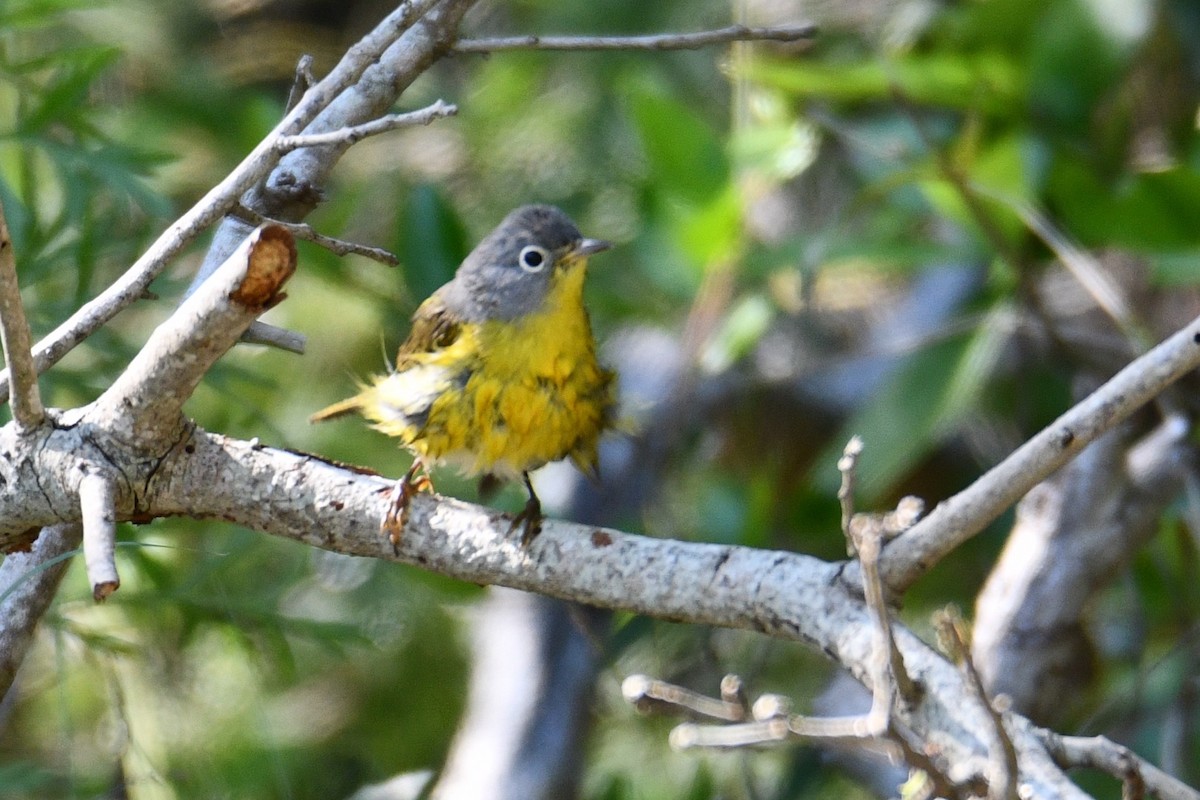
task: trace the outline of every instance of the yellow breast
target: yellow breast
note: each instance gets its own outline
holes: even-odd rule
[[[613,414],[613,374],[598,365],[589,320],[581,299],[586,267],[580,263],[555,276],[541,311],[512,320],[465,325],[458,339],[449,348],[421,356],[419,365],[388,377],[376,386],[381,391],[407,394],[407,402],[393,401],[392,406],[424,407],[428,411],[389,425],[388,420],[375,419],[378,428],[400,439],[427,462],[450,461],[471,474],[490,472],[507,478],[569,456],[584,470],[595,470],[597,440]]]

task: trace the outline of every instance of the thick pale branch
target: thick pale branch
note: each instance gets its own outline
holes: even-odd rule
[[[836,659],[869,684],[866,666],[874,651],[871,614],[852,588],[837,578],[844,566],[790,553],[646,538],[601,528],[548,520],[540,537],[527,549],[508,534],[510,519],[491,510],[422,495],[414,499],[401,543],[395,551],[378,530],[387,509],[392,481],[349,471],[311,457],[233,440],[195,430],[183,448],[189,456],[158,468],[141,503],[159,513],[218,518],[339,552],[405,562],[473,583],[502,585],[602,607],[618,608],[678,621],[750,629],[807,643]],[[921,702],[914,709],[899,709],[900,721],[970,774],[981,773],[987,762],[987,748],[977,732],[989,729],[989,712],[973,697],[958,671],[899,624],[893,633],[910,672],[938,702]],[[1022,776],[1035,797],[1081,797],[1029,736],[1013,740],[1021,756]]]
[[[1169,385],[1200,364],[1200,320],[1196,320],[1125,367],[1119,373],[963,491],[938,505],[930,514],[886,547],[881,564],[884,580],[893,592],[901,593],[933,565],[977,533],[1041,481],[1057,470],[1103,433],[1158,395]],[[851,578],[859,581],[856,565]]]
[[[62,524],[43,529],[29,551],[8,554],[0,566],[0,645],[0,697],[6,695],[28,648],[38,623],[52,602],[69,562],[69,554],[78,547],[81,537],[81,527],[76,524]]]
[[[157,329],[126,370],[97,401],[88,415],[121,441],[157,453],[164,443],[175,441],[182,424],[182,407],[212,364],[231,347],[250,323],[279,299],[281,286],[295,271],[296,253],[292,235],[279,226],[262,227],[242,245],[218,272]]]
[[[31,353],[31,336],[20,295],[13,248],[2,207],[0,210],[0,340],[3,346],[5,360],[13,377],[14,387],[12,409],[14,421],[23,430],[28,431],[42,424],[45,416],[38,386],[37,373]]]
[[[78,489],[83,530],[83,547],[86,569],[94,600],[100,603],[119,588],[120,581],[115,561],[116,531],[116,518],[115,507],[117,487],[113,477],[103,472],[92,472],[82,477]]]
[[[356,83],[342,92],[302,129],[290,130],[289,134],[315,135],[368,123],[391,109],[404,90],[432,64],[446,53],[457,35],[459,21],[476,0],[425,0],[413,12],[424,15],[420,24],[407,30],[378,55]],[[348,145],[339,141],[322,147],[305,147],[286,154],[261,184],[256,185],[240,199],[244,205],[269,218],[296,223],[315,207],[328,176]],[[250,231],[246,224],[234,219],[226,219],[219,228],[193,286],[203,281],[233,250]]]
[[[487,53],[510,50],[565,50],[584,51],[607,50],[645,50],[656,51],[693,49],[739,41],[766,41],[795,42],[811,39],[817,34],[817,26],[810,24],[769,27],[750,27],[743,25],[734,25],[720,29],[690,33],[631,36],[537,36],[533,35],[459,40],[454,46],[454,51],[464,53]]]
[[[1094,657],[1083,623],[1098,594],[1122,575],[1134,552],[1158,533],[1164,508],[1178,496],[1185,476],[1194,471],[1195,454],[1187,419],[1172,415],[1135,445],[1122,425],[1102,436],[1069,465],[1028,492],[1017,505],[1015,522],[1000,557],[976,599],[972,647],[976,664],[990,692],[1008,694],[1016,710],[1041,723],[1057,721],[1072,710],[1064,698],[1073,696],[1092,674]]]
[[[274,143],[279,136],[299,133],[351,86],[410,28],[439,0],[413,0],[403,3],[370,33],[351,48],[330,74],[309,90],[279,124],[227,177],[165,231],[127,271],[99,295],[76,312],[36,346],[33,352],[37,373],[45,371],[124,308],[142,297],[149,285],[196,236],[223,217],[242,195],[268,175],[280,160]],[[9,390],[9,372],[0,372],[0,398],[7,397]],[[232,250],[231,246],[214,265],[214,270]]]
[[[502,585],[608,608],[617,608],[677,621],[748,629],[805,643],[837,660],[861,681],[871,684],[870,661],[876,651],[871,614],[852,585],[839,578],[845,566],[797,554],[641,537],[601,528],[548,520],[539,538],[527,549],[508,534],[510,519],[496,511],[422,495],[414,499],[400,546],[396,551],[378,531],[393,487],[390,480],[354,472],[309,456],[212,435],[193,428],[140,479],[127,481],[134,498],[118,499],[118,519],[145,518],[147,514],[217,518],[338,552],[404,562],[473,583]],[[900,624],[892,631],[909,673],[927,690],[922,701],[895,710],[895,722],[954,765],[952,778],[959,783],[987,769],[990,714],[956,669]],[[88,425],[59,425],[46,435],[55,438],[36,449],[36,460],[14,473],[0,496],[0,517],[10,538],[26,527],[79,513],[76,498],[56,485],[68,480],[79,457],[68,457],[89,439]],[[1012,737],[1029,797],[1083,797],[1050,760],[1038,738],[1018,724]]]
[[[1133,783],[1140,784],[1145,793],[1163,800],[1200,800],[1200,792],[1194,789],[1142,759],[1127,748],[1103,736],[1089,737],[1062,736],[1049,731],[1041,730],[1037,733],[1044,741],[1051,755],[1064,768],[1086,767],[1103,771],[1128,784]]]

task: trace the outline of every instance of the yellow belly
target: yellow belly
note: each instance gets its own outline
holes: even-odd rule
[[[582,303],[582,266],[557,277],[541,312],[510,321],[492,321],[465,326],[457,341],[447,348],[417,357],[415,366],[381,380],[376,386],[385,408],[412,407],[403,415],[370,414],[380,430],[397,437],[427,463],[451,462],[470,474],[490,473],[509,478],[569,456],[584,470],[594,470],[598,440],[613,415],[613,374],[598,365],[589,321]]]

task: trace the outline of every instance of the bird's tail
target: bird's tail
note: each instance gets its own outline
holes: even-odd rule
[[[312,414],[309,419],[310,423],[321,422],[336,418],[358,411],[362,406],[362,398],[359,394],[328,406]]]

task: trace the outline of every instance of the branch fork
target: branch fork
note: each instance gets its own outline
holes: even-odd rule
[[[34,487],[27,494],[45,502],[19,512],[5,508],[5,526],[19,524],[22,514],[81,521],[85,564],[95,600],[102,601],[121,585],[115,562],[116,524],[152,507],[145,495],[164,462],[189,441],[194,428],[182,413],[183,404],[215,361],[237,341],[240,333],[264,311],[283,298],[281,287],[295,270],[296,254],[291,234],[276,225],[259,228],[210,280],[152,333],[146,344],[114,384],[89,407],[51,415],[51,424],[38,429],[44,441],[36,448],[42,455],[38,463],[9,464],[9,492],[20,493],[22,484]],[[9,431],[0,431],[0,447],[4,437]]]

